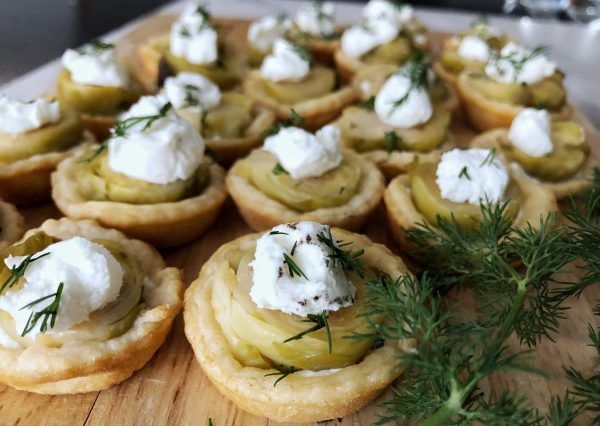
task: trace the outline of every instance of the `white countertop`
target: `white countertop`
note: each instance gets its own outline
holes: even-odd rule
[[[582,25],[558,22],[537,22],[528,18],[492,17],[492,23],[502,31],[512,35],[523,43],[531,46],[543,44],[552,48],[552,56],[566,74],[566,85],[572,103],[593,121],[596,126],[600,127],[600,50],[600,31],[594,31]],[[298,1],[280,0],[207,0],[206,3],[215,16],[253,19],[267,14],[281,12],[293,13],[298,7]],[[0,92],[10,96],[25,99],[37,96],[52,89],[60,64],[57,59],[10,82],[0,88]],[[417,8],[417,15],[431,31],[456,32],[466,28],[477,15],[463,12],[452,12]],[[362,4],[336,2],[339,22],[345,24],[356,22],[360,15]],[[115,41],[140,21],[142,17],[106,35],[107,40]],[[165,6],[162,10],[177,13],[182,7],[183,2],[176,2]]]

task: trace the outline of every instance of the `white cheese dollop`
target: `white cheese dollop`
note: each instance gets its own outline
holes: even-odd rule
[[[399,29],[396,25],[386,20],[371,22],[366,20],[357,25],[348,28],[342,35],[341,42],[342,51],[346,54],[352,57],[359,57],[379,46],[392,41],[397,37]]]
[[[164,93],[175,109],[192,108],[207,110],[219,105],[221,98],[221,93],[219,87],[207,78],[200,74],[189,72],[182,72],[173,77],[168,77],[164,83]]]
[[[305,130],[295,127],[284,127],[276,134],[265,139],[263,149],[273,154],[284,169],[295,179],[299,179],[320,176],[330,170],[337,168],[342,163],[342,153],[340,147],[340,131],[335,125],[327,125],[313,135]]]
[[[391,126],[402,128],[410,128],[428,121],[431,117],[433,113],[432,105],[427,90],[423,88],[413,88],[409,78],[399,73],[395,73],[387,80],[378,93],[375,98],[374,110],[381,121]],[[405,96],[408,92],[408,97],[399,105],[395,107],[394,103]]]
[[[255,21],[250,24],[247,35],[249,43],[253,46],[262,51],[269,51],[276,39],[283,37],[292,26],[292,21],[287,16],[283,15],[279,16],[267,15],[258,20]]]
[[[167,184],[182,179],[186,179],[193,175],[202,161],[205,148],[204,142],[198,131],[188,122],[171,109],[165,116],[154,121],[148,129],[144,129],[148,121],[143,121],[128,130],[125,136],[115,136],[110,139],[108,145],[108,165],[111,170],[124,174],[130,177],[158,184]],[[144,96],[126,112],[120,119],[124,120],[133,117],[144,117],[157,115],[168,101],[162,96]]]
[[[261,65],[260,72],[262,76],[272,81],[277,81],[301,79],[309,73],[310,67],[310,61],[302,55],[293,44],[279,37],[273,44],[273,51],[263,61]]]
[[[286,313],[299,315],[304,317],[310,314],[318,314],[324,311],[335,311],[353,304],[356,289],[346,277],[339,263],[333,261],[328,257],[332,254],[329,247],[318,239],[318,234],[329,235],[329,227],[318,223],[305,221],[295,223],[278,225],[258,239],[254,258],[250,265],[253,270],[252,287],[250,291],[251,298],[259,308],[279,310]],[[292,278],[284,257],[284,253],[294,261],[307,278],[295,274]]]
[[[329,37],[335,33],[335,9],[333,4],[329,2],[311,2],[300,7],[295,18],[295,23],[300,31],[319,37]]]
[[[461,39],[458,48],[458,54],[462,57],[467,59],[480,61],[485,62],[489,61],[490,55],[490,48],[484,39],[477,36],[471,35],[467,35]]]
[[[371,22],[383,20],[389,21],[399,27],[401,27],[409,21],[414,18],[414,9],[409,5],[398,5],[386,0],[370,0],[363,10],[362,17]]]
[[[29,102],[10,99],[5,96],[0,96],[0,132],[11,134],[15,134],[32,130],[39,128],[47,124],[58,122],[61,118],[61,114],[59,104],[55,101],[50,101],[45,99],[39,98]]]
[[[88,320],[90,313],[102,308],[117,298],[122,285],[124,274],[122,267],[106,248],[85,238],[76,236],[67,240],[55,243],[32,256],[32,259],[44,254],[48,254],[30,263],[24,273],[25,284],[19,290],[9,291],[0,297],[0,308],[10,314],[15,322],[16,328],[19,333],[24,329],[32,312],[38,312],[52,303],[56,299],[53,297],[27,308],[22,309],[27,305],[43,297],[56,293],[60,283],[64,283],[58,309],[55,326],[49,332],[65,331],[75,325]],[[10,256],[3,261],[10,268],[19,266],[26,256]],[[41,319],[27,335],[33,337],[40,333]]]
[[[88,44],[77,50],[71,49],[67,49],[62,57],[62,66],[69,71],[73,81],[80,84],[89,85],[113,87],[126,87],[130,84],[126,69],[118,59],[114,46],[107,44],[96,46],[92,44]]]
[[[508,137],[511,143],[522,152],[532,157],[541,157],[550,153],[553,151],[553,145],[551,137],[551,122],[549,113],[545,110],[539,110],[531,108],[525,108],[514,118],[508,133]]]
[[[515,83],[520,83],[533,84],[541,80],[554,74],[556,70],[556,64],[548,59],[544,53],[539,52],[519,46],[512,42],[510,42],[502,49],[499,57],[488,62],[485,68],[485,73],[491,78],[504,84]]]
[[[443,154],[436,170],[436,182],[439,188],[442,198],[458,203],[478,204],[482,202],[496,203],[502,199],[509,181],[508,172],[503,162],[489,149],[469,148],[471,149],[454,149]]]
[[[171,28],[170,41],[170,50],[175,55],[184,58],[192,64],[210,64],[216,61],[218,57],[217,33],[211,24],[209,18],[204,12],[202,6],[190,4],[184,12]]]

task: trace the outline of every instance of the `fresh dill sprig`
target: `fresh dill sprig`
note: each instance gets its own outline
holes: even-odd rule
[[[389,155],[396,148],[398,140],[398,138],[397,134],[393,131],[386,131],[384,135],[384,140],[386,148],[386,151]]]
[[[27,255],[21,262],[20,264],[12,267],[9,275],[0,287],[0,293],[1,295],[5,288],[11,288],[23,277],[28,266],[33,262],[50,254],[51,253],[43,253],[35,257],[31,254]]]
[[[461,169],[461,171],[458,176],[460,178],[464,177],[465,178],[468,180],[471,180],[471,178],[468,172],[468,168],[469,167],[465,166]]]
[[[406,102],[413,90],[423,89],[427,89],[429,85],[428,74],[429,67],[430,65],[425,55],[421,50],[417,50],[411,57],[409,61],[396,72],[396,73],[409,79],[410,85],[404,94],[393,102],[393,107],[391,111],[392,112]]]
[[[285,174],[289,175],[289,173],[278,161],[274,167],[273,166],[272,173],[275,175],[280,175]]]
[[[486,165],[493,165],[495,164],[494,161],[496,154],[496,148],[493,148],[489,150],[489,152],[483,161],[481,162],[480,167],[482,167]]]
[[[208,422],[208,426],[214,426],[213,423],[212,417],[211,419],[209,416]]]
[[[491,63],[494,64],[497,70],[501,75],[505,71],[501,69],[499,65],[501,61],[506,61],[510,63],[514,70],[514,80],[516,81],[518,77],[522,73],[523,69],[528,62],[540,56],[548,54],[549,50],[548,46],[536,46],[535,48],[526,50],[524,54],[518,51],[503,55],[500,53],[493,53]]]
[[[325,328],[328,341],[328,345],[329,353],[332,354],[332,340],[331,333],[328,321],[328,312],[324,310],[319,314],[308,314],[306,319],[301,322],[314,323],[315,325],[283,341],[283,344],[290,341],[302,339],[306,335],[317,331],[321,329]]]
[[[544,337],[551,337],[564,313],[563,307],[550,296],[559,283],[560,274],[572,259],[567,233],[564,227],[557,225],[555,215],[540,219],[538,223],[518,228],[513,225],[505,204],[481,205],[481,217],[473,228],[461,226],[455,221],[439,217],[435,226],[425,223],[408,231],[410,241],[422,249],[426,268],[415,277],[407,275],[395,278],[383,275],[366,283],[366,308],[363,314],[371,326],[371,332],[353,335],[357,338],[403,340],[407,338],[416,342],[415,349],[401,354],[399,360],[406,369],[402,387],[396,390],[393,398],[383,404],[384,412],[380,421],[418,422],[428,425],[455,424],[538,424],[544,419],[523,397],[509,391],[493,396],[479,390],[480,382],[503,370],[518,370],[541,373],[528,362],[529,351],[510,351],[506,342],[514,333],[521,342],[533,347]],[[443,294],[458,287],[471,291],[476,296],[475,312],[466,316],[442,300]]]
[[[22,310],[32,308],[36,305],[46,300],[53,299],[52,303],[51,303],[39,311],[35,312],[32,311],[24,328],[21,335],[23,337],[34,329],[40,319],[42,320],[40,327],[40,332],[45,333],[50,328],[54,328],[57,315],[62,294],[64,283],[61,282],[58,287],[55,293],[42,297],[26,305],[19,310]]]
[[[110,43],[106,43],[99,39],[94,39],[89,42],[78,49],[76,49],[79,54],[86,55],[86,54],[91,55],[96,55],[106,50],[113,49],[115,44]]]
[[[365,100],[364,100],[357,104],[358,107],[364,109],[371,111],[375,110],[374,109],[375,100],[375,96],[370,96],[370,97]]]
[[[286,253],[283,253],[284,260],[284,264],[286,264],[287,265],[289,274],[292,279],[295,275],[296,276],[302,277],[308,280],[308,278],[302,270],[292,258],[291,256]],[[294,246],[291,253],[292,257],[293,256],[293,252],[295,249],[295,244]]]
[[[361,257],[364,253],[363,249],[354,251],[350,250],[344,250],[342,247],[352,244],[351,242],[343,243],[345,242],[336,240],[333,236],[330,228],[326,228],[326,230],[322,231],[317,234],[317,239],[328,247],[330,251],[328,257],[333,262],[333,266],[339,265],[343,270],[356,272],[361,277],[363,277],[365,272],[364,266]]]
[[[263,134],[263,139],[277,134],[282,128],[289,127],[301,127],[304,123],[304,119],[295,109],[291,109],[290,117],[283,121],[279,122],[275,124]]]
[[[278,231],[272,231],[268,233],[270,234],[268,235],[289,235],[289,234],[284,232]]]
[[[110,139],[117,137],[122,137],[126,136],[128,131],[136,125],[143,124],[141,131],[147,131],[152,125],[156,121],[166,116],[166,115],[172,107],[172,103],[168,102],[162,106],[157,114],[142,116],[130,117],[126,119],[118,121],[111,130],[111,135],[99,144],[98,148],[88,157],[82,160],[84,162],[90,162],[100,155],[108,146]]]
[[[304,46],[302,46],[296,43],[290,43],[292,47],[292,50],[301,58],[305,61],[310,63],[312,60],[311,54],[309,50]]]
[[[265,374],[264,377],[275,376],[279,376],[275,381],[273,385],[274,388],[279,382],[295,372],[299,371],[293,366],[287,367],[287,368],[281,365],[279,365],[274,367],[277,371],[277,372]]]

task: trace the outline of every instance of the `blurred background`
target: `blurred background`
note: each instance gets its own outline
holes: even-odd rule
[[[3,60],[0,69],[0,85],[24,73],[61,55],[65,48],[78,46],[168,2],[164,0],[0,0],[0,25],[3,35],[0,44],[0,56]],[[484,14],[495,14],[510,13],[514,15],[529,15],[537,19],[549,19],[574,20],[583,24],[591,22],[600,28],[600,20],[592,22],[600,17],[600,0],[416,0],[408,2],[416,6],[424,7],[474,11]]]

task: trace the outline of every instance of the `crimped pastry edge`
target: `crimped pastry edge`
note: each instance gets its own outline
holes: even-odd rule
[[[53,348],[35,346],[23,349],[12,349],[0,348],[0,382],[19,389],[42,394],[67,394],[102,390],[124,380],[146,364],[163,342],[171,327],[173,319],[181,309],[184,286],[180,269],[167,267],[157,251],[142,241],[129,239],[120,231],[103,228],[91,220],[77,221],[67,218],[47,220],[38,228],[30,230],[24,235],[23,240],[37,232],[43,231],[52,236],[63,239],[78,235],[93,239],[100,238],[117,242],[138,261],[147,275],[150,284],[145,284],[145,307],[137,317],[131,329],[122,335],[104,342],[85,342]]]
[[[368,404],[386,387],[401,374],[396,358],[399,352],[414,347],[411,341],[401,341],[396,347],[388,341],[385,346],[370,353],[360,363],[343,368],[332,374],[318,377],[304,377],[296,372],[273,387],[274,378],[263,375],[272,371],[243,366],[233,357],[211,307],[211,290],[215,273],[222,262],[237,248],[250,248],[261,234],[246,235],[224,245],[205,263],[198,277],[186,291],[184,313],[185,333],[204,372],[221,393],[233,401],[241,408],[251,413],[278,421],[311,422],[341,417],[358,410]],[[364,260],[394,277],[408,272],[401,259],[393,254],[383,245],[373,243],[366,237],[335,228],[331,230],[337,239],[354,242],[353,246],[365,249]]]

